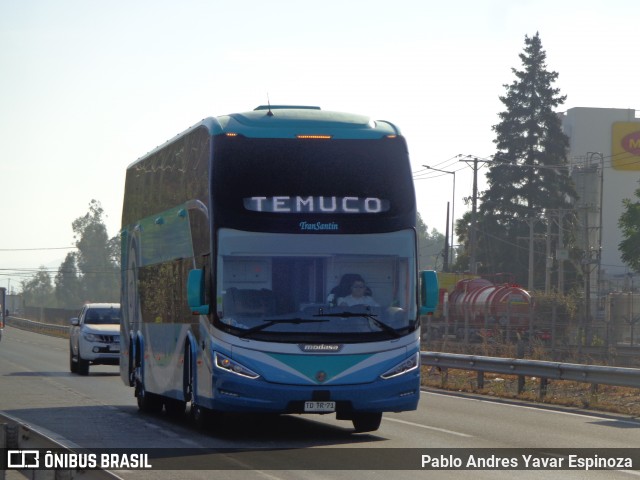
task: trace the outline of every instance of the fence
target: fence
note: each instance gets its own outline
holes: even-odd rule
[[[539,398],[543,398],[546,393],[548,380],[562,380],[589,383],[593,386],[602,385],[620,386],[636,388],[640,388],[640,369],[576,364],[507,358],[488,357],[430,352],[421,352],[421,365],[434,366],[446,371],[448,369],[458,369],[478,372],[478,388],[484,388],[484,372],[518,376],[518,394],[523,391],[525,376],[540,378]]]
[[[63,467],[52,469],[43,469],[35,468],[31,462],[35,461],[34,452],[38,452],[37,463],[44,465],[44,459],[40,458],[40,452],[54,452],[59,455],[61,450],[68,454],[74,450],[66,446],[34,428],[3,412],[0,412],[0,451],[6,454],[7,465],[12,460],[16,460],[19,465],[11,469],[17,473],[13,475],[7,475],[8,471],[0,470],[0,479],[8,478],[59,479],[106,480],[118,480],[122,478],[107,470],[101,469],[85,469],[78,467]],[[25,459],[29,459],[29,468],[24,468]]]
[[[68,322],[64,325],[45,323],[13,316],[9,316],[6,321],[7,325],[17,328],[43,334],[59,337],[68,338],[70,323]]]

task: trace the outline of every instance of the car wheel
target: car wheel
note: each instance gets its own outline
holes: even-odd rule
[[[81,358],[80,352],[79,354],[78,352],[77,363],[77,370],[79,374],[85,376],[89,374],[89,361]]]
[[[70,372],[73,373],[78,373],[78,365],[77,361],[74,360],[74,357],[72,352],[70,348],[69,362]]]

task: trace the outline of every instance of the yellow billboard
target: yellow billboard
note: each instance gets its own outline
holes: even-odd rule
[[[640,122],[615,122],[612,128],[612,167],[617,170],[632,170],[636,171],[640,170]]]

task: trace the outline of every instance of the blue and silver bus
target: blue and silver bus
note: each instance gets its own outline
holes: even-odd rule
[[[120,372],[125,384],[134,388],[140,410],[183,415],[187,408],[199,423],[217,411],[288,414],[335,414],[337,419],[351,420],[356,432],[377,430],[384,412],[416,410],[420,392],[419,313],[434,309],[438,287],[419,285],[416,254],[416,202],[406,142],[395,125],[363,116],[299,106],[265,106],[252,111],[207,118],[133,163],[127,168],[122,221],[122,310]]]

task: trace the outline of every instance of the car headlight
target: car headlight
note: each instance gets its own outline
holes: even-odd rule
[[[100,337],[98,335],[91,333],[84,333],[83,336],[83,338],[89,342],[98,342],[100,341]]]
[[[382,374],[381,377],[384,379],[388,379],[402,375],[414,370],[417,369],[420,364],[420,355],[418,351],[415,354],[408,358],[391,369]]]
[[[226,371],[248,378],[255,379],[259,377],[259,375],[251,370],[221,354],[217,352],[214,353],[215,364],[217,367]]]

